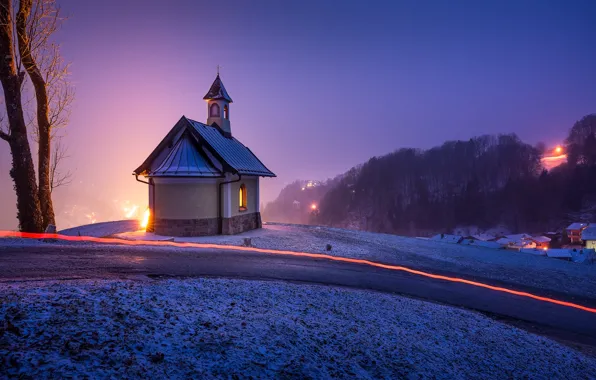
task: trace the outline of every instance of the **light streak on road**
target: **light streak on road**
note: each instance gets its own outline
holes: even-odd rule
[[[166,246],[182,248],[192,248],[246,251],[282,255],[305,257],[366,265],[391,270],[406,272],[412,274],[429,278],[451,282],[464,284],[519,296],[533,299],[558,305],[577,309],[596,314],[596,308],[593,308],[573,303],[536,295],[531,293],[514,290],[465,279],[435,274],[397,265],[385,264],[362,259],[356,259],[315,253],[311,253],[250,247],[223,245],[199,243],[189,243],[166,241],[140,241],[126,240],[115,238],[102,238],[83,236],[70,236],[55,234],[18,232],[12,231],[0,231],[0,237],[5,237],[39,239],[55,239],[78,242],[91,242],[107,244],[116,244],[134,246]]]

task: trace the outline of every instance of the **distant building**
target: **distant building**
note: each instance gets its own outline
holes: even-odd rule
[[[232,100],[228,94],[218,74],[204,99],[207,103],[207,124],[189,119],[184,116],[179,120],[149,156],[133,173],[136,177],[143,176],[148,179],[150,219],[147,230],[160,235],[177,236],[196,236],[222,234],[234,234],[261,227],[259,177],[271,177],[275,176],[252,152],[232,135],[230,120],[230,104]]]
[[[450,243],[457,244],[461,242],[464,238],[463,237],[459,235],[442,234],[438,234],[430,238],[430,240],[440,241]]]
[[[571,244],[581,244],[582,240],[581,235],[582,231],[588,227],[588,223],[571,223],[566,229],[567,236]]]
[[[549,245],[551,241],[551,238],[544,236],[536,236],[531,238],[531,240],[536,244],[536,248],[542,249],[549,248]]]
[[[504,248],[503,246],[499,244],[495,241],[488,241],[478,240],[467,238],[462,240],[460,244],[472,246],[485,248],[500,249]]]
[[[547,257],[552,258],[554,258],[567,261],[571,261],[573,256],[570,249],[550,249],[546,251]]]
[[[515,234],[513,235],[508,235],[500,239],[496,240],[496,242],[507,248],[515,249],[530,248],[536,248],[536,243],[533,241],[531,236],[527,234]]]
[[[467,239],[472,239],[480,241],[492,241],[496,240],[496,237],[493,235],[485,233],[479,233],[467,237]]]
[[[596,226],[591,226],[584,229],[581,234],[581,240],[585,241],[586,248],[591,249],[596,249]]]

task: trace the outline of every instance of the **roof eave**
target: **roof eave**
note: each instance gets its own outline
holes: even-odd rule
[[[183,115],[174,126],[168,133],[160,142],[157,146],[149,155],[141,165],[136,169],[133,172],[134,175],[145,175],[145,173],[154,159],[173,138],[179,131],[182,127],[180,124],[181,121],[186,121],[188,127],[189,124],[188,119]]]
[[[213,176],[197,175],[188,175],[168,174],[150,174],[146,177],[153,178],[157,178],[155,177],[164,178],[202,178],[213,179],[224,178],[224,176],[222,175]]]
[[[233,100],[228,96],[229,97],[222,96],[214,97],[210,97],[207,95],[206,95],[202,98],[205,100],[225,100],[229,103],[233,103]]]

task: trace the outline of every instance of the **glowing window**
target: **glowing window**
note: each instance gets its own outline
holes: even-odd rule
[[[220,117],[220,108],[218,104],[217,103],[213,103],[210,107],[210,117]]]
[[[247,190],[245,185],[243,183],[240,187],[239,192],[239,209],[242,210],[246,210],[247,208]]]
[[[224,108],[224,117],[225,119],[229,119],[229,110],[228,105],[225,105]]]

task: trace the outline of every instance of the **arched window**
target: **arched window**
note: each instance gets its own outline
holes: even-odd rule
[[[217,103],[213,103],[210,107],[210,117],[220,117],[220,108],[218,104]]]
[[[245,211],[247,208],[247,190],[245,184],[243,184],[240,186],[239,193],[239,207],[240,211]]]
[[[224,108],[224,117],[225,119],[229,119],[229,110],[228,105],[225,105]]]

